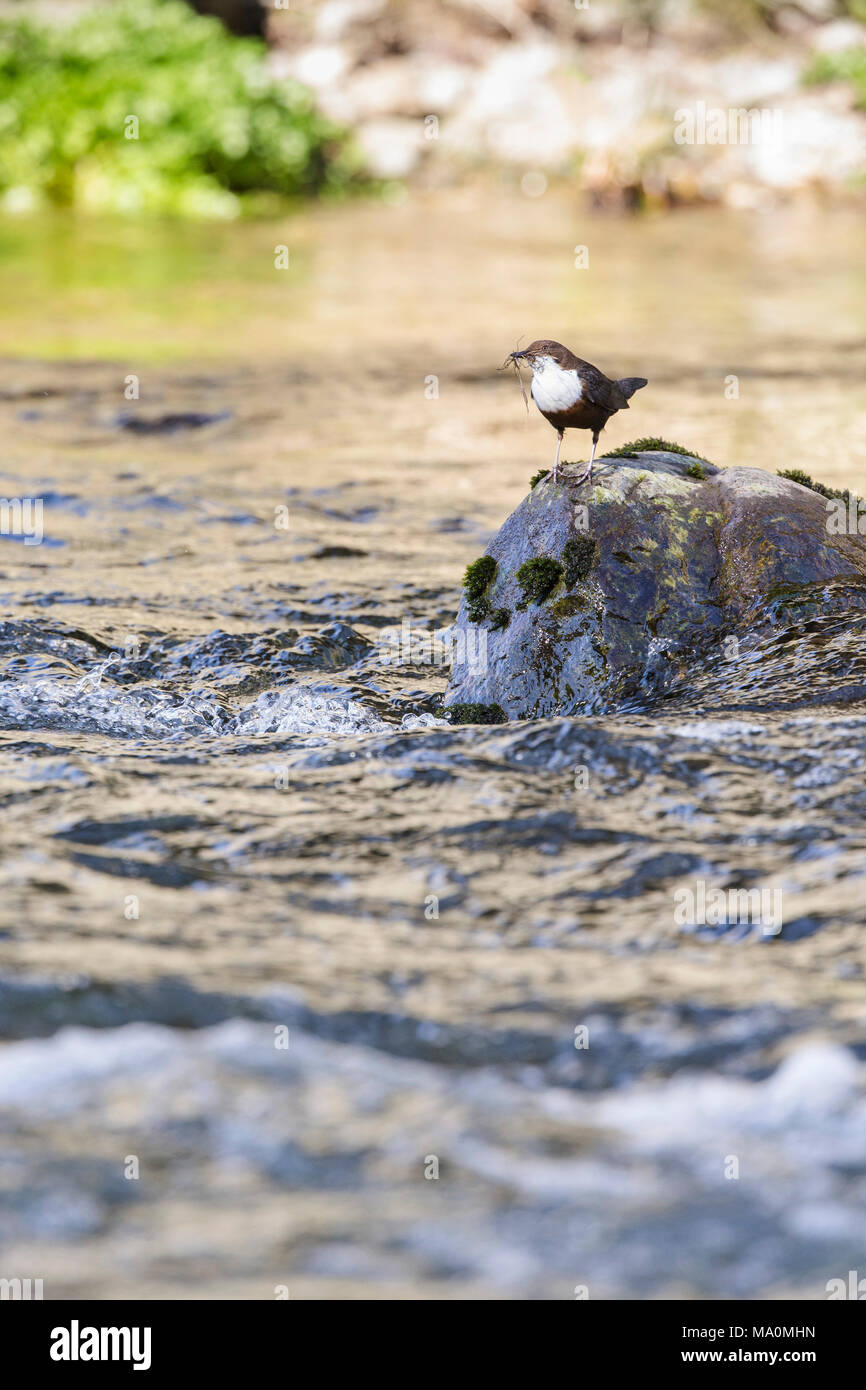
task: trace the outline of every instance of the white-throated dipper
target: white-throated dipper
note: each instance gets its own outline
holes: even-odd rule
[[[513,352],[508,359],[516,365],[520,361],[528,361],[532,370],[531,394],[540,412],[558,433],[552,479],[557,477],[560,451],[564,432],[568,427],[592,430],[592,448],[588,468],[578,480],[578,484],[590,479],[599,435],[610,417],[620,410],[629,408],[628,399],[639,389],[647,385],[647,379],[638,377],[612,380],[592,364],[579,358],[563,345],[551,340],[537,340],[523,350]]]

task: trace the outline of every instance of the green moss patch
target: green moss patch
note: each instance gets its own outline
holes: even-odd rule
[[[598,542],[589,536],[581,535],[572,538],[565,544],[562,554],[566,587],[570,588],[586,578],[598,557]]]
[[[618,449],[611,451],[600,456],[601,458],[634,457],[643,452],[664,452],[676,454],[700,460],[703,464],[711,462],[693,450],[679,444],[656,437],[645,437],[625,444]]]
[[[866,46],[855,45],[836,52],[821,54],[813,62],[805,74],[805,81],[808,86],[842,80],[850,82],[853,86],[857,105],[862,109],[866,109]],[[862,21],[866,16],[862,4],[856,1],[848,7]]]
[[[495,630],[503,629],[509,625],[511,615],[510,610],[504,607],[499,608],[491,611],[490,616],[490,629]]]
[[[530,480],[530,488],[533,489],[544,477],[548,476],[551,470],[548,468],[544,468],[535,473]]]
[[[565,619],[575,616],[580,612],[585,611],[588,605],[586,597],[582,594],[564,596],[551,605],[550,612],[556,618]]]
[[[463,586],[467,601],[467,615],[470,622],[476,624],[481,622],[490,614],[490,602],[485,593],[496,576],[497,565],[492,556],[483,556],[469,564],[465,572]]]
[[[546,600],[559,582],[563,572],[563,567],[559,562],[548,557],[536,557],[526,561],[517,569],[515,577],[522,591],[523,597],[517,608],[525,609],[530,603],[540,604]]]
[[[464,702],[457,702],[443,710],[450,723],[457,725],[468,724],[503,724],[508,722],[507,717],[499,704],[491,704]]]
[[[835,489],[814,480],[802,470],[796,469],[777,470],[777,475],[781,477],[795,482],[809,489],[826,498],[843,500],[848,503],[850,495],[850,489]]]

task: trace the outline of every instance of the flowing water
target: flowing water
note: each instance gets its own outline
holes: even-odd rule
[[[434,714],[448,678],[435,636],[454,619],[462,573],[550,459],[553,435],[498,366],[520,337],[558,337],[615,375],[646,374],[651,386],[607,429],[606,448],[645,434],[677,439],[721,465],[804,468],[831,484],[863,489],[866,339],[866,251],[855,214],[799,207],[767,218],[705,212],[638,221],[587,220],[558,192],[532,202],[489,187],[406,202],[302,211],[278,223],[193,227],[7,222],[0,227],[5,334],[0,410],[4,496],[43,500],[42,544],[2,537],[0,973],[0,1276],[43,1278],[46,1297],[543,1298],[825,1297],[826,1281],[866,1268],[866,857],[866,646],[863,615],[828,608],[733,658],[689,669],[663,700],[599,717],[452,729]],[[705,910],[717,891],[764,893],[762,920]],[[383,663],[386,629],[416,632],[409,664]]]

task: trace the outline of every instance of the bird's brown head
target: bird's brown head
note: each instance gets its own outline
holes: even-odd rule
[[[525,361],[532,365],[537,358],[549,357],[560,365],[571,355],[565,346],[553,340],[536,340],[523,350],[517,350],[511,354],[511,361]]]

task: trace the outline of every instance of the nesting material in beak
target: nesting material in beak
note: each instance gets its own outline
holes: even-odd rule
[[[529,405],[524,383],[520,371],[519,364],[519,360],[524,359],[526,354],[516,350],[507,357],[500,370],[505,369],[510,363],[513,367],[520,386],[522,396],[527,413],[529,413]]]

